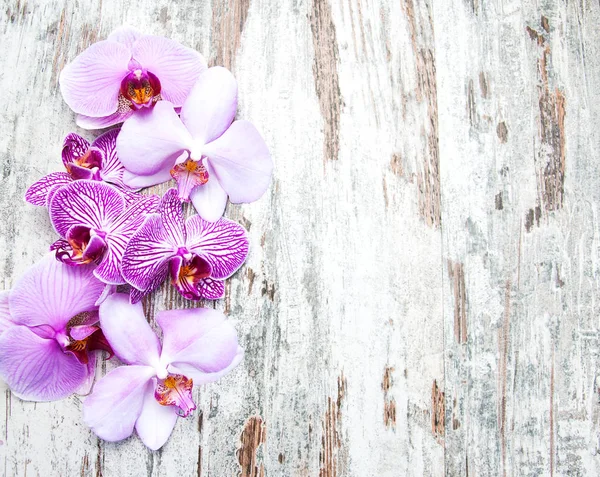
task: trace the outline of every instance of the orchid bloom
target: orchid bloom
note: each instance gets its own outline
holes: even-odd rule
[[[116,139],[120,129],[112,129],[101,135],[90,144],[86,139],[74,133],[67,135],[63,143],[62,156],[63,163],[67,172],[54,172],[45,176],[31,186],[26,193],[25,201],[37,206],[47,206],[53,194],[62,186],[77,180],[93,180],[110,182],[118,186],[124,194],[133,197],[134,193],[122,180],[124,169],[116,154]]]
[[[133,117],[125,123],[117,140],[118,155],[126,170],[123,177],[125,183],[132,187],[145,187],[167,181],[172,177],[177,179],[180,199],[186,201],[191,200],[199,214],[207,221],[214,222],[220,218],[225,208],[228,196],[233,203],[246,203],[255,201],[262,196],[269,186],[273,166],[267,146],[258,131],[250,122],[242,120],[234,121],[237,107],[237,83],[229,71],[221,67],[211,67],[202,74],[181,109],[181,120],[174,109],[178,105],[165,101],[158,102],[153,110]]]
[[[93,393],[84,400],[83,410],[84,422],[101,438],[108,441],[117,441],[130,437],[134,428],[146,446],[153,450],[160,449],[169,438],[178,416],[187,417],[196,407],[192,394],[192,387],[216,381],[237,366],[243,357],[243,350],[239,347],[235,329],[222,313],[212,309],[202,308],[159,312],[156,319],[163,332],[162,347],[159,340],[146,321],[141,304],[132,305],[125,294],[113,294],[100,305],[100,323],[107,339],[115,353],[125,365],[111,371],[95,385]]]
[[[133,304],[155,289],[170,275],[172,283],[185,298],[195,300],[202,298],[214,300],[224,295],[224,280],[233,274],[244,262],[248,253],[248,240],[244,228],[235,222],[222,218],[217,222],[207,222],[197,215],[192,216],[184,222],[181,204],[175,189],[170,189],[163,197],[159,206],[158,213],[150,214],[144,223],[131,239],[125,251],[122,263],[122,273],[125,280],[133,287],[131,297]]]
[[[126,209],[126,202],[122,194],[115,187],[103,182],[81,180],[62,187],[52,197],[49,208],[51,221],[56,231],[63,238],[52,244],[51,249],[56,251],[56,258],[69,265],[78,265],[94,263],[99,265],[94,271],[94,275],[103,282],[110,285],[126,284],[121,273],[121,262],[127,243],[144,221],[146,214],[154,212],[160,199],[156,196],[143,197]]]
[[[107,127],[124,121],[138,111],[153,107],[158,100],[163,99],[171,102],[177,107],[182,106],[186,98],[202,71],[206,69],[206,62],[199,53],[170,39],[155,36],[145,35],[130,27],[122,27],[110,34],[106,40],[97,42],[85,50],[63,69],[60,75],[60,87],[64,100],[74,112],[78,113],[77,124],[84,129],[98,129]]]
[[[16,396],[24,400],[37,401],[48,401],[61,399],[77,391],[87,393],[93,380],[95,365],[94,349],[112,352],[98,324],[97,300],[102,296],[105,286],[94,277],[91,266],[73,268],[56,261],[53,254],[48,254],[39,262],[26,271],[10,292],[3,292],[0,298],[0,375]]]

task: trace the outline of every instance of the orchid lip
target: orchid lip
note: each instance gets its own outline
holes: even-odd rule
[[[130,102],[130,108],[136,110],[146,107],[152,106],[159,98],[161,90],[161,84],[157,76],[147,70],[141,68],[137,68],[133,70],[122,80],[120,90],[121,95]]]
[[[192,399],[193,380],[183,375],[170,373],[164,378],[158,377],[155,389],[155,398],[160,405],[177,407],[176,413],[181,417],[187,417],[190,413],[196,409],[196,405]]]

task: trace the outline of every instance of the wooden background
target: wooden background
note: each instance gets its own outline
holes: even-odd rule
[[[240,115],[262,130],[276,164],[270,191],[255,204],[229,207],[226,214],[249,228],[252,252],[245,266],[228,282],[226,298],[215,304],[235,320],[247,358],[230,376],[197,392],[198,410],[192,418],[180,419],[169,442],[158,452],[149,452],[136,437],[115,445],[100,441],[82,424],[80,396],[49,404],[22,403],[7,390],[0,404],[0,474],[7,476],[162,476],[323,477],[600,475],[600,320],[600,158],[600,3],[596,0],[132,0],[3,1],[1,10],[0,111],[0,281],[6,290],[55,240],[45,210],[24,203],[26,187],[48,172],[59,170],[62,137],[76,129],[73,115],[62,100],[56,83],[61,68],[79,52],[123,23],[176,39],[202,52],[212,64],[232,68],[240,87]],[[145,305],[150,320],[155,311],[187,305],[166,287]]]

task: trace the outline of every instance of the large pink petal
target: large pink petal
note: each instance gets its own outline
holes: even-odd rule
[[[16,396],[24,400],[37,401],[50,401],[64,398],[75,392],[87,378],[88,370],[86,366],[81,364],[73,355],[64,353],[56,340],[41,338],[25,326],[13,326],[4,332],[0,337],[0,375],[6,382]]]
[[[135,113],[133,110],[120,111],[118,109],[115,113],[102,117],[94,117],[78,114],[76,118],[76,124],[80,127],[87,130],[102,129],[118,124],[122,123]]]
[[[154,374],[154,369],[147,366],[122,366],[110,372],[94,386],[93,393],[84,400],[83,407],[83,417],[84,421],[96,435],[105,440],[113,442],[127,438],[132,434],[135,423],[141,413],[145,392],[151,392],[151,379]]]
[[[49,209],[51,222],[59,235],[65,237],[68,230],[75,225],[81,225],[103,231],[109,229],[110,225],[121,213],[125,207],[125,201],[119,190],[109,184],[97,181],[80,180],[63,187],[55,193],[50,202]]]
[[[66,185],[73,181],[73,180],[69,174],[65,172],[53,172],[43,177],[28,188],[25,197],[26,201],[33,205],[40,206],[47,206],[50,190],[58,186]]]
[[[5,330],[14,325],[13,319],[11,317],[9,309],[9,297],[10,291],[6,290],[0,292],[0,334],[2,334]]]
[[[198,81],[194,86],[181,110],[181,119],[196,141],[202,144],[207,144],[221,136],[234,120],[237,108],[237,84],[232,74],[226,69],[222,67],[212,67],[202,73]]]
[[[80,313],[97,309],[95,304],[104,291],[104,284],[95,278],[93,274],[93,266],[86,265],[74,267],[63,264],[55,259],[55,253],[49,253],[40,261],[27,270],[11,291],[9,298],[10,311],[13,320],[17,323],[32,326],[47,324],[53,327],[57,331],[63,329],[71,318]]]
[[[242,120],[235,121],[223,135],[203,148],[203,153],[210,158],[210,163],[217,175],[220,184],[227,193],[233,203],[252,202],[261,197],[267,189],[270,183],[273,166],[269,151],[261,135],[251,123]]]
[[[206,63],[203,57],[197,52],[180,44],[173,40],[155,36],[144,36],[133,44],[133,58],[139,62],[141,66],[157,76],[161,84],[161,95],[164,100],[172,102],[175,107],[179,107],[183,105],[190,91],[200,75],[206,68]]]
[[[209,175],[209,179],[207,183],[192,190],[190,194],[190,199],[199,215],[204,219],[210,222],[215,222],[223,215],[227,202],[227,194],[220,185],[217,177],[214,171],[208,163],[207,168]]]
[[[218,371],[210,372],[200,372],[193,366],[186,363],[180,362],[176,366],[172,365],[169,368],[169,372],[176,374],[181,374],[192,379],[195,386],[199,386],[216,381],[230,372],[241,363],[244,357],[244,350],[238,346],[235,357],[228,366]]]
[[[129,171],[138,175],[152,175],[174,165],[176,160],[184,150],[190,148],[192,143],[192,138],[174,110],[172,104],[166,101],[158,101],[152,110],[142,111],[135,114],[127,121],[123,125],[117,140],[117,154],[124,167]]]
[[[232,275],[244,262],[248,254],[249,243],[245,229],[240,225],[230,220],[223,218],[216,222],[207,222],[197,215],[189,218],[186,223],[188,249],[204,258],[212,267],[211,278],[224,279]]]
[[[160,357],[161,347],[158,339],[146,320],[141,304],[130,304],[128,295],[117,293],[107,298],[100,306],[100,327],[115,353],[124,363],[140,365],[157,366]]]
[[[231,323],[219,311],[207,309],[192,309],[188,310],[176,310],[158,313],[157,320],[164,332],[162,362],[171,364],[179,369],[194,369],[193,375],[185,375],[194,379],[204,379],[206,374],[218,373],[231,365],[238,353],[238,343],[236,330]]]
[[[163,446],[170,436],[177,420],[176,408],[172,406],[164,406],[158,403],[154,395],[153,389],[145,394],[144,402],[141,413],[135,425],[136,432],[146,446],[152,450],[157,450]]]
[[[60,78],[60,87],[64,100],[74,112],[94,117],[109,116],[117,110],[120,85],[121,81],[127,74],[129,61],[131,57],[130,49],[123,44],[112,41],[101,41],[92,45],[78,56],[61,71]]]
[[[115,41],[123,44],[129,48],[131,48],[136,41],[143,36],[137,29],[129,26],[121,26],[113,31],[106,39],[110,41]]]

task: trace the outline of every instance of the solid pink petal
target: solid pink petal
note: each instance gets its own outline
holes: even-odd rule
[[[25,198],[26,201],[33,205],[40,206],[47,206],[50,190],[57,186],[60,186],[68,184],[73,181],[73,180],[69,174],[65,172],[54,172],[45,176],[30,186],[26,193]]]
[[[216,222],[223,215],[227,202],[227,194],[220,185],[216,175],[210,164],[207,164],[207,169],[209,173],[209,179],[207,183],[194,189],[190,194],[190,199],[199,215],[205,220],[211,222]]]
[[[212,300],[221,299],[224,295],[224,282],[219,280],[215,280],[210,278],[207,278],[200,280],[197,289],[200,296],[205,299]]]
[[[147,366],[122,366],[110,372],[95,385],[92,394],[86,398],[83,404],[83,417],[84,421],[98,437],[111,442],[117,441],[127,438],[132,434],[135,423],[141,413],[145,393],[152,392],[152,383],[151,379],[154,374],[154,369]]]
[[[40,261],[27,270],[21,278],[14,286],[9,297],[10,310],[13,321],[17,323],[32,326],[47,324],[51,326],[56,330],[61,330],[71,318],[82,312],[96,309],[95,303],[103,293],[104,284],[95,278],[93,274],[93,266],[85,265],[74,267],[63,264],[55,259],[55,253],[49,253]]]
[[[203,372],[199,371],[194,367],[188,364],[179,362],[177,366],[170,366],[168,371],[174,374],[182,374],[193,379],[194,386],[198,386],[214,382],[226,375],[239,365],[244,356],[244,351],[239,345],[236,354],[231,363],[226,367],[219,371],[211,372]]]
[[[102,129],[121,123],[125,121],[134,114],[134,110],[121,111],[117,110],[115,113],[102,117],[94,117],[78,114],[76,118],[76,124],[80,127],[87,130]]]
[[[128,187],[135,189],[144,188],[163,183],[171,180],[171,176],[170,172],[172,165],[168,163],[163,165],[164,168],[151,175],[137,175],[125,170],[123,174],[123,183]]]
[[[101,41],[92,45],[78,56],[61,71],[60,78],[60,87],[64,100],[74,112],[94,117],[99,117],[111,115],[117,110],[120,85],[121,81],[127,74],[129,61],[131,57],[130,48],[120,43],[112,41]]]
[[[230,321],[225,319],[222,313],[215,310],[205,309],[191,309],[189,310],[176,310],[158,313],[157,320],[164,332],[162,362],[170,364],[179,369],[187,369],[191,367],[195,370],[194,376],[184,373],[187,377],[193,377],[195,385],[198,375],[217,373],[229,367],[238,354],[238,343],[236,331]]]
[[[164,100],[172,102],[175,107],[182,106],[201,73],[206,69],[206,63],[203,57],[197,52],[180,44],[173,40],[155,36],[144,36],[133,44],[133,58],[139,62],[141,66],[158,77],[161,84],[161,95]]]
[[[234,120],[237,108],[237,83],[232,74],[225,68],[216,66],[204,71],[190,93],[181,110],[181,119],[196,141],[202,144],[207,144],[222,135]],[[195,161],[201,158],[194,157]]]
[[[138,112],[122,125],[121,131],[117,139],[117,154],[123,165],[128,171],[138,175],[152,175],[174,165],[176,160],[184,150],[191,146],[192,139],[189,133],[175,112],[171,103],[166,101],[159,101],[152,109]]]
[[[25,326],[13,326],[4,332],[0,337],[0,376],[8,385],[16,396],[24,400],[33,401],[50,401],[64,398],[75,392],[85,380],[88,374],[87,367],[79,363],[73,355],[64,353],[56,340],[43,338],[37,335]]]
[[[110,41],[115,41],[121,43],[130,48],[131,48],[136,41],[143,36],[141,32],[135,28],[128,26],[121,26],[113,31],[106,39]]]
[[[176,408],[172,406],[164,406],[158,403],[154,395],[154,390],[152,393],[148,392],[145,394],[144,401],[141,413],[135,425],[136,432],[145,445],[152,450],[157,450],[163,446],[170,436],[177,420]]]
[[[210,163],[217,175],[220,184],[227,193],[231,201],[235,203],[242,203],[253,202],[262,196],[267,189],[270,183],[273,165],[268,148],[260,134],[252,124],[247,121],[235,121],[223,135],[203,148],[203,153],[210,158]]]
[[[116,293],[107,298],[100,306],[100,327],[113,350],[120,360],[128,364],[145,365],[156,366],[160,357],[161,347],[158,339],[146,320],[141,304],[130,305],[129,298],[126,294]]]
[[[190,251],[196,253],[206,260],[211,266],[211,278],[224,279],[232,275],[244,262],[248,254],[249,241],[245,229],[240,225],[230,220],[223,218],[216,222],[208,222],[197,215],[191,217],[186,221],[187,239],[187,246]]]
[[[14,323],[11,317],[9,309],[9,297],[10,291],[6,290],[0,292],[0,334],[2,334],[5,330],[14,325]]]

